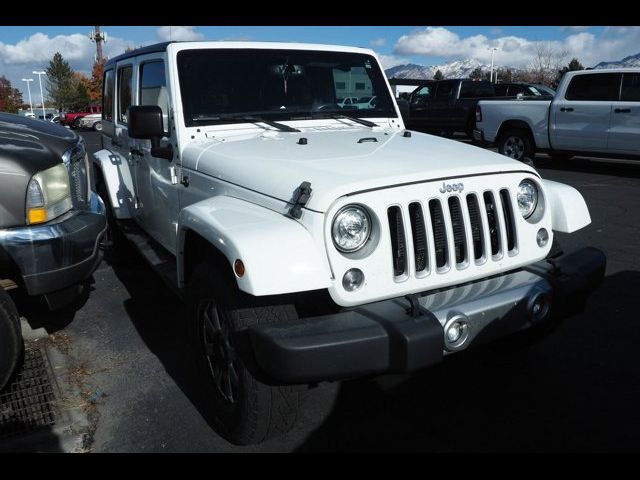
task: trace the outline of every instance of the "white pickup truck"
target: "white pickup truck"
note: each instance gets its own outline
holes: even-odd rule
[[[629,69],[588,70],[568,72],[563,78],[553,100],[530,100],[522,99],[510,101],[481,100],[476,109],[476,128],[473,135],[477,142],[497,145],[499,152],[512,158],[520,160],[535,155],[536,151],[547,152],[554,159],[565,160],[577,154],[613,157],[640,157],[640,69]]]

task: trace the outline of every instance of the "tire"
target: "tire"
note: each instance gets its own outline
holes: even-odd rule
[[[105,248],[105,260],[111,265],[121,265],[131,261],[134,257],[134,252],[133,247],[123,233],[114,215],[112,206],[101,171],[94,169],[96,173],[96,192],[102,199],[105,205],[107,224],[107,229],[103,237],[102,242]]]
[[[12,377],[15,371],[24,350],[24,346],[21,331],[20,319],[16,308],[11,298],[2,287],[0,289],[0,392],[4,388]]]
[[[535,154],[535,147],[530,134],[526,129],[510,129],[502,133],[498,142],[498,152],[513,159],[521,161],[528,157],[532,159]]]
[[[93,125],[93,130],[99,132],[103,131],[102,130],[102,123],[99,121]]]
[[[249,326],[298,319],[293,305],[278,305],[251,307],[249,300],[240,301],[239,296],[250,297],[226,283],[224,279],[234,282],[229,273],[213,267],[213,263],[209,261],[196,266],[188,286],[187,297],[190,346],[194,355],[195,364],[207,394],[207,410],[211,412],[211,422],[218,433],[232,443],[239,445],[255,444],[286,433],[294,426],[308,386],[272,386],[258,380],[254,374],[255,369],[247,343],[246,330]]]

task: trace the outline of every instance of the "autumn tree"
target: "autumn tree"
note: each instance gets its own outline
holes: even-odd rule
[[[23,105],[22,93],[18,89],[13,87],[10,81],[3,74],[0,78],[0,111],[12,113],[17,113],[18,111]]]
[[[443,80],[445,78],[441,71],[438,69],[435,74],[434,76],[434,80]]]
[[[95,62],[92,69],[92,72],[88,87],[88,93],[91,103],[101,103],[102,99],[102,89],[105,61],[103,60],[100,62]]]

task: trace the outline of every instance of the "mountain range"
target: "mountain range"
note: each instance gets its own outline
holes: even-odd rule
[[[441,71],[445,78],[468,78],[475,68],[480,68],[484,71],[489,71],[490,65],[482,63],[474,59],[468,59],[454,61],[446,64],[426,66],[415,64],[408,64],[395,66],[384,71],[388,78],[423,79],[432,79],[438,69]],[[619,61],[607,62],[600,62],[594,68],[598,69],[609,68],[621,68],[640,67],[640,53],[626,57]],[[505,67],[501,66],[500,69],[511,69],[514,73],[521,69],[514,67]]]

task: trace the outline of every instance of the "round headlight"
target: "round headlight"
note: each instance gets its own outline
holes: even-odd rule
[[[538,202],[538,189],[534,182],[530,180],[524,180],[518,185],[517,197],[517,201],[520,212],[525,219],[531,216],[535,210]]]
[[[332,226],[332,235],[334,244],[339,251],[346,252],[354,252],[362,248],[369,238],[371,229],[371,221],[368,212],[362,207],[354,205],[350,205],[340,210],[334,218]]]

